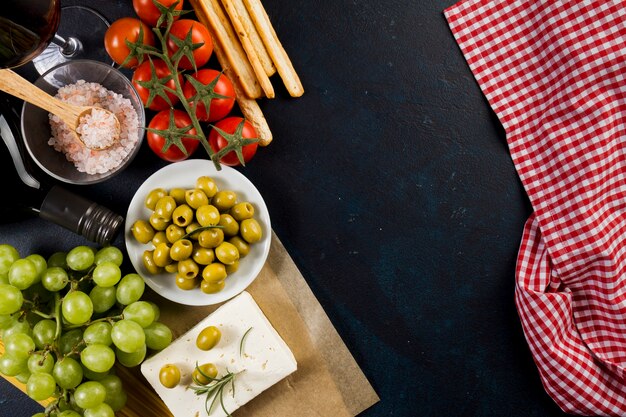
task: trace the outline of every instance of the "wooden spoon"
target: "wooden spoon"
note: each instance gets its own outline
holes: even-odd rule
[[[92,144],[88,146],[84,143],[76,130],[81,123],[81,118],[89,114],[97,107],[87,106],[78,106],[64,102],[50,95],[16,73],[9,69],[0,69],[0,90],[23,100],[29,103],[45,110],[59,117],[68,127],[82,144],[86,147],[93,150],[103,150],[110,147],[119,140],[120,130],[120,123],[116,116],[111,112],[105,109],[97,108],[99,111],[103,111],[110,114],[114,118],[115,124],[115,132],[111,138],[105,138],[101,144]]]

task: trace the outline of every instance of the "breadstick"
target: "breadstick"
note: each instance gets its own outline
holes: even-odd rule
[[[293,97],[299,97],[305,92],[299,78],[287,54],[279,40],[264,8],[260,0],[243,0],[253,22],[258,31],[260,36],[264,43],[268,52],[274,63],[280,76],[284,83],[289,93]]]
[[[267,98],[275,98],[274,89],[264,69],[253,45],[244,27],[239,13],[232,0],[221,0],[223,6],[230,19],[231,22],[252,67],[259,83]]]
[[[250,98],[257,98],[262,97],[263,93],[257,80],[253,69],[233,29],[224,13],[218,0],[190,0],[190,3],[194,9],[198,18],[210,31],[214,41],[214,49],[217,58],[222,68],[227,67],[233,69],[229,77],[235,84],[239,84],[244,94]]]

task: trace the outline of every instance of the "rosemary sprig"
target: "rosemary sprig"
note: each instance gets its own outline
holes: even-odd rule
[[[246,338],[250,332],[253,328],[254,327],[250,327],[244,334],[240,342],[240,347],[239,351],[240,357],[243,356],[244,352],[244,343]]]
[[[221,225],[208,225],[206,226],[202,226],[195,229],[184,235],[180,238],[178,240],[186,239],[193,235],[197,233],[199,233],[205,230],[214,229],[212,228],[222,229],[225,227]]]
[[[208,384],[204,385],[200,384],[194,377],[194,382],[199,385],[191,385],[189,388],[193,390],[197,396],[205,395],[205,409],[208,415],[210,415],[218,399],[222,409],[227,416],[231,416],[230,412],[225,407],[223,400],[224,390],[230,382],[231,386],[233,399],[235,394],[235,388],[234,381],[236,376],[244,370],[234,373],[226,370],[226,374],[219,378],[213,378],[203,372],[196,363],[196,369],[201,375],[209,380]]]

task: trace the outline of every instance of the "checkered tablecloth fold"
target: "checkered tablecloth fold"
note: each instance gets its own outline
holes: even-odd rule
[[[533,207],[533,213],[526,223],[517,262],[515,301],[527,340],[546,390],[562,409],[573,414],[626,416],[626,121],[626,3],[619,1],[537,1],[465,0],[444,11],[451,29],[479,85],[505,129],[511,157]]]

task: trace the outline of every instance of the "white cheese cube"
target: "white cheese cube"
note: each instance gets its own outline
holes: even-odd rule
[[[234,379],[235,390],[233,397],[232,384],[227,384],[223,392],[223,401],[225,409],[231,413],[297,369],[297,363],[289,348],[267,319],[250,294],[245,291],[223,305],[189,331],[177,339],[168,347],[145,361],[140,368],[147,381],[151,384],[175,417],[198,417],[207,416],[205,407],[206,395],[198,396],[188,385],[194,385],[191,376],[196,364],[213,363],[219,369],[218,378],[229,372],[238,373]],[[199,333],[208,326],[216,326],[221,332],[221,341],[209,351],[202,351],[196,345],[196,339]],[[179,385],[171,389],[166,388],[159,382],[159,371],[165,364],[174,364],[180,369],[182,378]],[[219,398],[208,417],[222,417],[226,416],[219,403]],[[240,350],[240,345],[245,332],[252,327],[244,341],[242,354]]]

